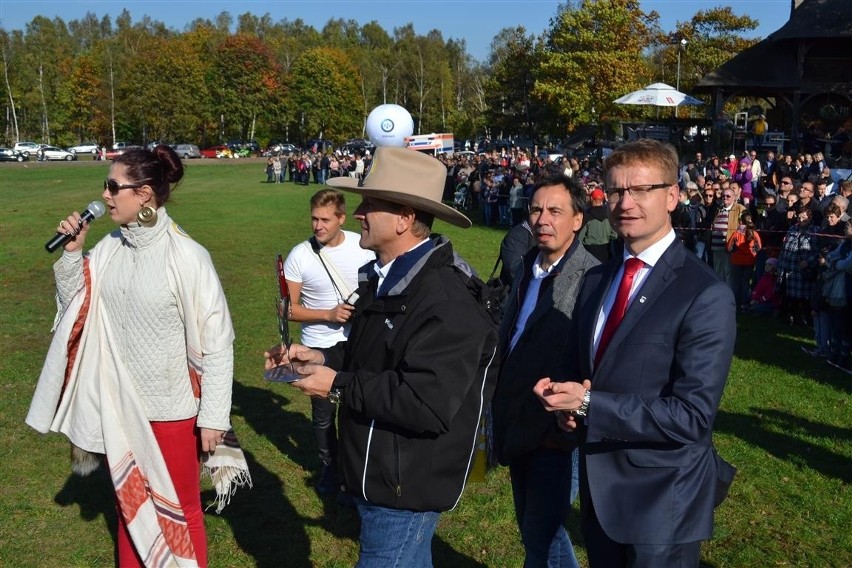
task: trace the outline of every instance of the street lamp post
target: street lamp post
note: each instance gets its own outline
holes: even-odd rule
[[[687,39],[682,38],[678,46],[677,55],[677,61],[676,84],[676,90],[680,91],[680,79],[681,57],[681,53],[685,48],[687,44]],[[675,106],[675,117],[679,116],[678,115],[678,108],[679,107]]]

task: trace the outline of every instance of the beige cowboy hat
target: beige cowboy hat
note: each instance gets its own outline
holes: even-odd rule
[[[436,159],[416,151],[404,148],[382,146],[375,149],[371,166],[361,180],[345,177],[331,178],[326,182],[328,186],[406,206],[431,215],[446,222],[464,228],[472,226],[471,220],[458,211],[442,203],[442,199],[447,173],[446,166]]]

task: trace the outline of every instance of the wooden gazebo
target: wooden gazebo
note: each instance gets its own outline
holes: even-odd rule
[[[742,52],[699,81],[694,90],[712,93],[715,115],[721,113],[724,103],[734,98],[747,97],[764,99],[767,106],[767,118],[772,128],[780,128],[789,134],[791,151],[809,150],[808,146],[822,141],[841,127],[852,133],[852,0],[791,0],[791,14],[788,22],[761,42]]]

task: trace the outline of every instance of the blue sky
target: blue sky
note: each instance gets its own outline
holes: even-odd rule
[[[259,16],[268,12],[276,22],[285,18],[292,20],[299,18],[320,30],[331,17],[357,20],[361,24],[375,20],[388,32],[411,21],[418,35],[434,29],[440,30],[445,38],[466,39],[469,54],[480,60],[487,59],[493,37],[503,28],[523,25],[529,33],[539,34],[546,29],[560,2],[547,0],[232,0],[158,0],[136,1],[106,0],[73,1],[33,0],[0,0],[0,27],[8,30],[21,29],[37,15],[53,18],[58,16],[67,22],[91,12],[100,17],[108,13],[113,19],[126,7],[135,22],[146,15],[180,31],[187,23],[199,17],[212,19],[224,10],[235,16],[249,11]],[[719,6],[731,6],[737,15],[748,14],[759,21],[760,25],[753,35],[765,37],[783,25],[790,15],[790,0],[728,0],[724,2],[701,0],[640,0],[644,11],[656,10],[661,16],[661,25],[664,31],[673,31],[677,22],[689,20],[697,11]]]

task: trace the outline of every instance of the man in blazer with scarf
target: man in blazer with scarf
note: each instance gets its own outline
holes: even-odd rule
[[[532,388],[541,376],[571,378],[563,374],[563,357],[566,351],[575,347],[577,340],[566,333],[584,272],[600,263],[585,249],[576,235],[582,225],[586,191],[574,180],[561,174],[541,178],[535,186],[530,204],[530,223],[537,246],[524,255],[521,267],[517,268],[499,334],[500,372],[492,405],[495,449],[499,463],[509,466],[517,521],[526,553],[525,566],[557,566],[567,568],[579,566],[568,534],[563,526],[577,492],[576,455],[577,435],[560,430],[553,418],[541,406]]]
[[[651,140],[642,140],[616,148],[604,165],[610,220],[626,244],[623,257],[587,271],[577,302],[576,324],[580,355],[573,371],[576,382],[557,383],[546,377],[534,387],[546,409],[555,411],[564,429],[579,429],[581,440],[581,481],[582,525],[591,567],[699,566],[700,542],[712,536],[714,507],[723,499],[736,470],[719,457],[712,444],[712,428],[732,360],[736,332],[734,299],[729,288],[709,268],[677,241],[668,216],[678,202],[677,155],[673,147]],[[608,326],[608,319],[613,312],[624,312],[620,322]]]

